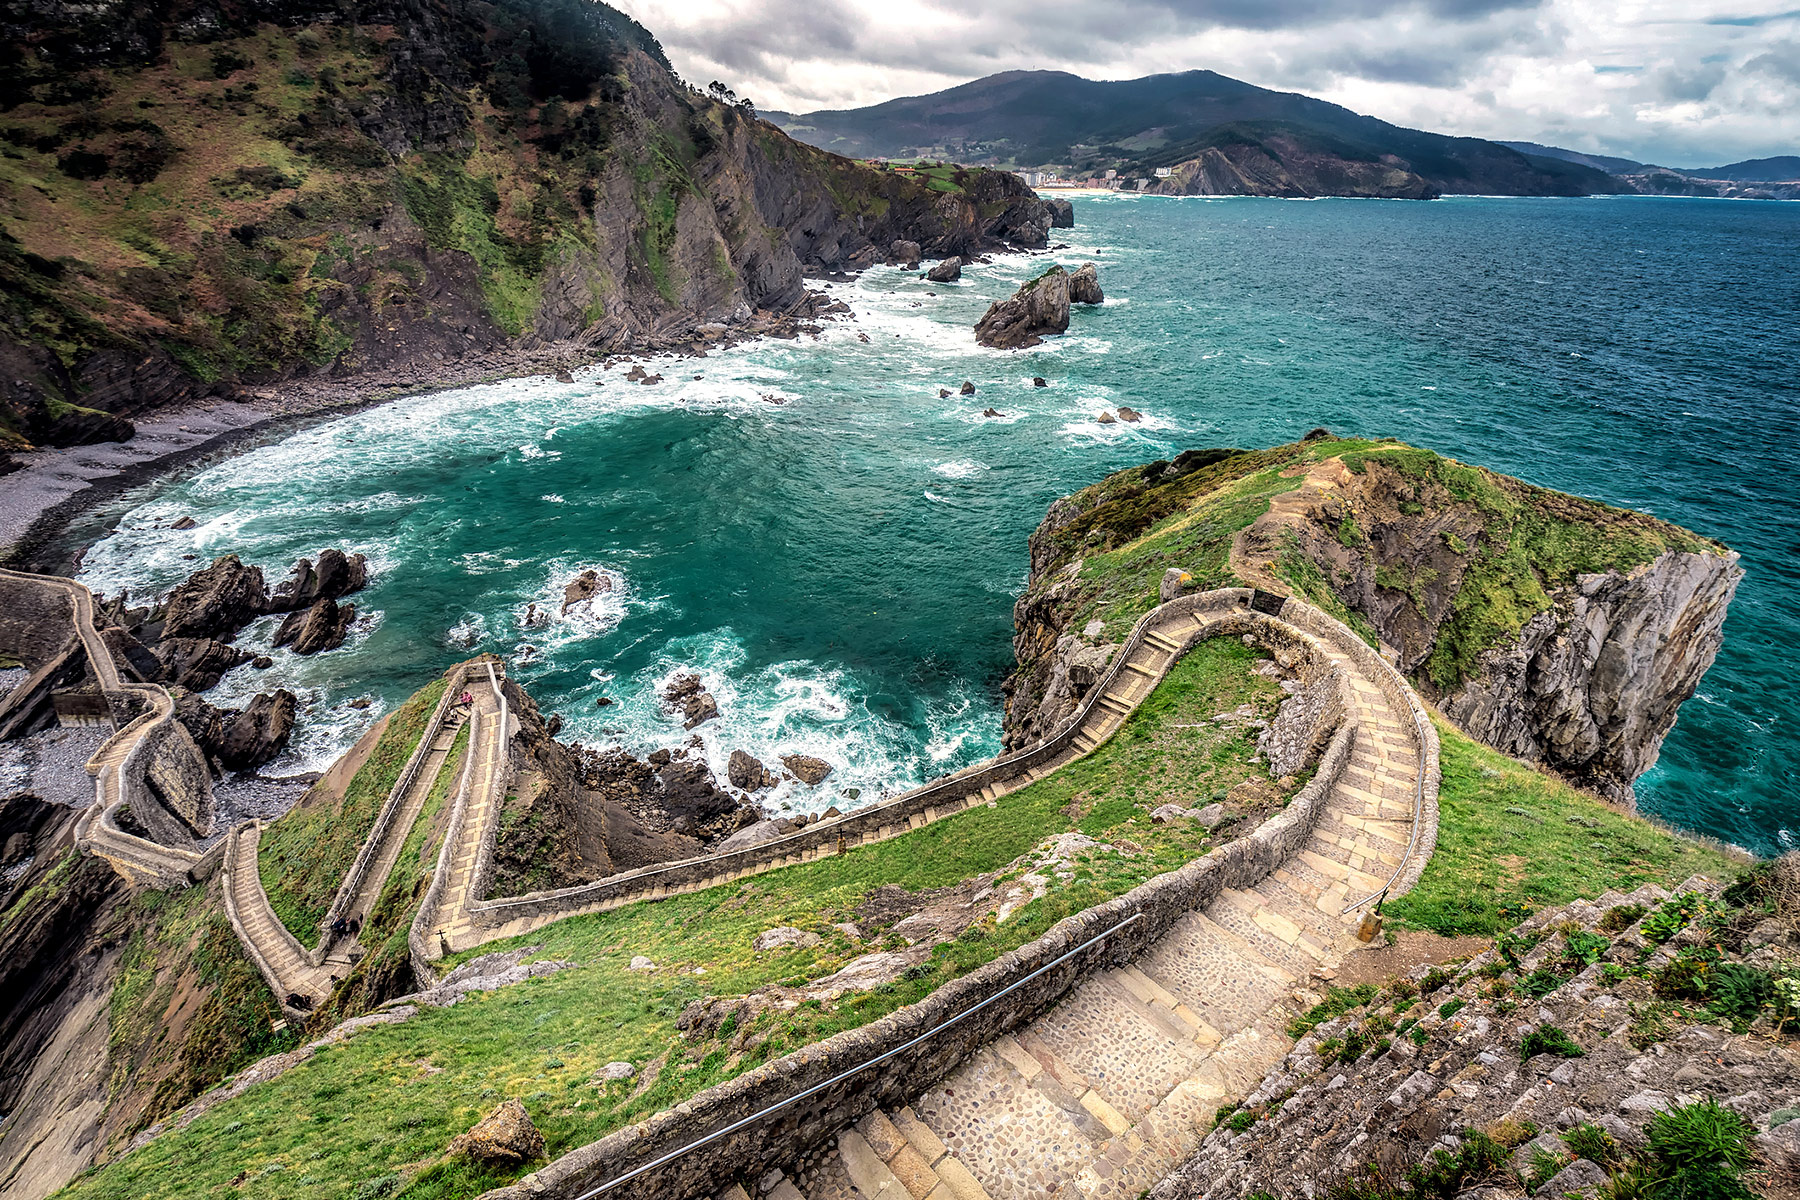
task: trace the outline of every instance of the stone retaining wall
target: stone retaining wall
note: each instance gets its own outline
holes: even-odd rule
[[[28,668],[35,669],[59,654],[75,636],[73,624],[73,603],[69,595],[57,588],[33,581],[32,577],[5,572],[0,574],[0,651],[20,659]]]
[[[989,785],[1007,782],[1066,753],[1091,712],[1114,685],[1147,636],[1157,629],[1217,615],[1204,633],[1183,640],[1244,633],[1281,639],[1280,624],[1246,608],[1252,592],[1241,588],[1195,593],[1162,605],[1141,619],[1085,702],[1057,734],[1031,749],[979,764],[902,795],[754,847],[641,868],[582,885],[472,903],[468,914],[477,927],[494,930],[522,917],[551,918],[702,888],[788,863],[812,860],[918,827],[959,811]],[[492,845],[482,847],[491,862]]]
[[[481,1200],[573,1199],[599,1185],[919,1038],[927,1039],[873,1070],[860,1072],[607,1193],[623,1200],[651,1200],[708,1195],[733,1179],[749,1178],[790,1163],[873,1109],[898,1105],[946,1077],[975,1049],[1028,1023],[1094,972],[1129,962],[1154,945],[1181,918],[1212,903],[1224,889],[1250,889],[1304,845],[1354,749],[1355,727],[1345,723],[1335,732],[1313,778],[1285,808],[1248,835],[1112,900],[1066,918],[1041,937],[938,989],[925,998],[864,1027],[840,1033],[701,1093],[673,1109],[575,1150],[508,1187],[485,1193]],[[939,1034],[937,1028],[1017,983],[1017,989]],[[1102,934],[1104,939],[1046,971],[1045,966]],[[1280,624],[1259,615],[1248,623],[1266,628]]]

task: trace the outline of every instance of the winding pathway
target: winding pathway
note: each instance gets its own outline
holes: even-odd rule
[[[1284,1027],[1316,972],[1332,967],[1354,949],[1365,896],[1409,887],[1430,852],[1429,839],[1414,838],[1415,801],[1435,788],[1435,737],[1411,702],[1401,709],[1371,657],[1341,625],[1288,601],[1317,633],[1308,640],[1343,673],[1353,749],[1306,844],[1251,889],[1226,891],[1204,911],[1190,913],[1134,964],[1101,971],[1018,1033],[991,1041],[942,1082],[902,1109],[871,1113],[839,1136],[837,1151],[800,1187],[784,1179],[770,1200],[1039,1200],[1125,1200],[1139,1195],[1198,1148],[1221,1102],[1250,1090],[1291,1046]],[[1147,652],[1134,669],[1148,688],[1167,663]],[[1172,661],[1178,645],[1163,632],[1149,641]]]

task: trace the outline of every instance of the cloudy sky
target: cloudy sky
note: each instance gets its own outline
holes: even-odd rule
[[[1538,141],[1676,166],[1712,166],[1747,157],[1800,153],[1800,11],[1795,0],[1126,0],[613,0],[659,35],[678,70],[693,83],[721,79],[764,108],[798,111],[855,106],[926,93],[1001,70],[1056,67],[1092,78],[1121,78],[1204,67],[1263,86],[1315,95],[1399,124],[1464,135]]]

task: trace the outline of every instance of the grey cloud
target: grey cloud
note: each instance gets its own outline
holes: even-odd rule
[[[1744,68],[1747,73],[1758,74],[1790,84],[1800,85],[1800,41],[1790,39],[1774,45],[1767,51],[1747,61]]]
[[[1727,69],[1723,63],[1709,63],[1690,69],[1666,68],[1653,74],[1651,84],[1660,98],[1672,101],[1695,102],[1707,99],[1726,79]]]

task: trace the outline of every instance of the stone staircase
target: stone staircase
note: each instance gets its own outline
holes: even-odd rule
[[[234,827],[228,835],[222,874],[226,912],[237,934],[289,1017],[298,1018],[323,1001],[338,981],[329,968],[314,965],[309,954],[275,914],[260,879],[256,860],[262,824],[253,821]]]
[[[479,867],[484,849],[490,854],[506,781],[507,715],[493,688],[479,687],[472,690],[474,706],[468,717],[472,727],[470,750],[473,760],[467,784],[467,802],[460,828],[460,837],[449,858],[433,944],[439,948],[447,944],[452,951],[468,948],[493,936],[475,928],[467,913],[471,902],[479,899],[482,882]]]
[[[1315,640],[1349,680],[1347,721],[1355,727],[1353,750],[1307,843],[1251,889],[1227,889],[1204,911],[1189,913],[1131,965],[1099,971],[1029,1025],[989,1042],[907,1107],[874,1112],[837,1137],[835,1149],[785,1175],[773,1174],[758,1182],[758,1192],[782,1200],[1126,1200],[1140,1194],[1195,1152],[1221,1104],[1250,1090],[1291,1047],[1284,1026],[1307,1003],[1317,975],[1357,949],[1356,928],[1362,913],[1345,909],[1387,885],[1407,854],[1422,752],[1411,713],[1401,713],[1367,675],[1365,657],[1323,636]],[[1120,674],[1148,691],[1182,644],[1172,636],[1145,638],[1142,666]],[[1141,697],[1135,685],[1117,689],[1122,705],[1096,705],[1083,732],[1100,740]]]

